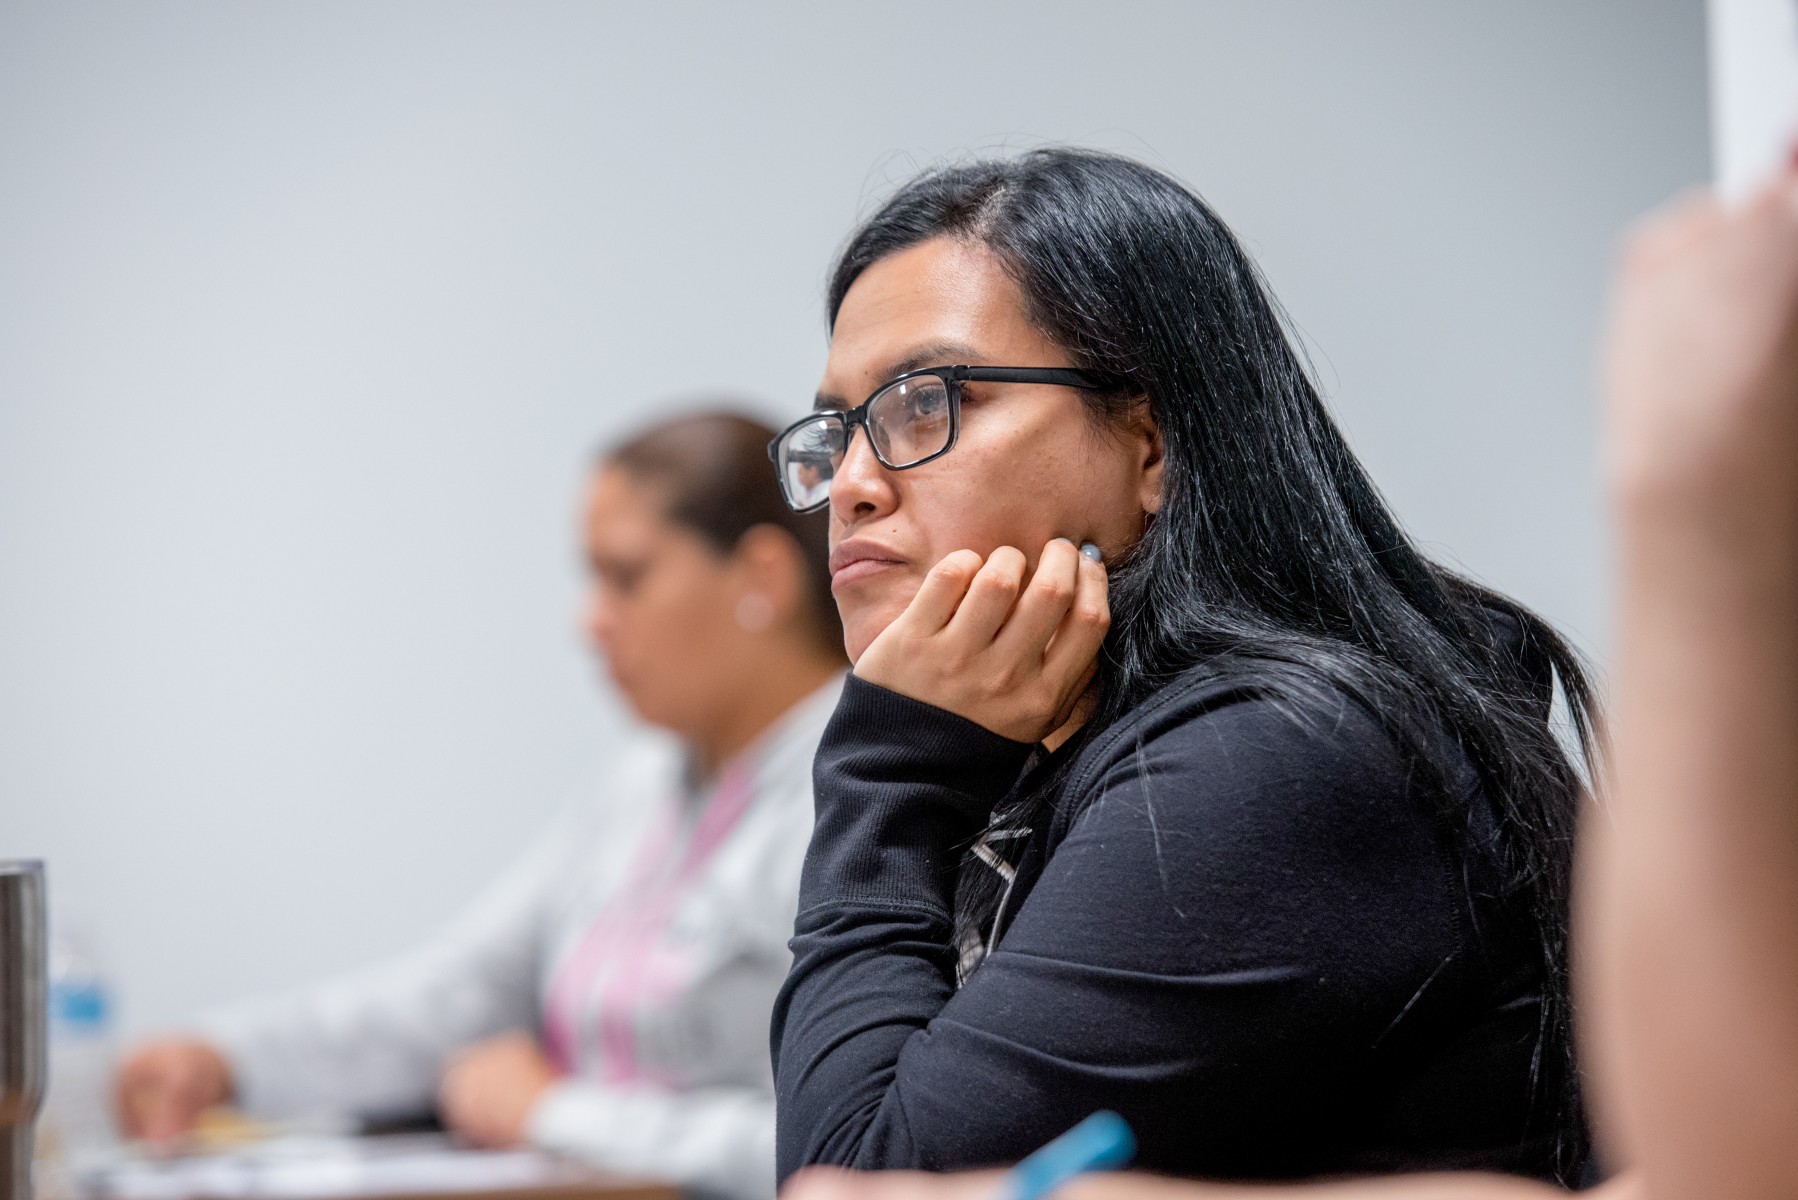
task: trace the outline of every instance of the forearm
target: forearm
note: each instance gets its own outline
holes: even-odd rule
[[[1427,1175],[1373,1178],[1330,1183],[1255,1185],[1210,1184],[1138,1173],[1099,1173],[1080,1176],[1057,1191],[1062,1200],[1546,1200],[1566,1193],[1533,1181],[1494,1175]],[[999,1193],[1004,1176],[999,1172],[935,1175],[913,1172],[864,1173],[819,1169],[800,1175],[784,1195],[784,1200],[984,1200]],[[1642,1194],[1637,1180],[1625,1177],[1586,1194],[1592,1200],[1634,1200]]]
[[[472,1042],[508,1030],[533,1028],[537,1017],[536,896],[554,874],[554,861],[541,853],[529,856],[436,937],[389,962],[289,993],[215,1010],[202,1028],[230,1058],[239,1102],[249,1111],[271,1116],[341,1113],[371,1118],[428,1112],[447,1054]]]
[[[234,1104],[252,1116],[269,1119],[328,1114],[358,1116],[396,1116],[429,1111],[442,1055],[420,1053],[415,1039],[384,1037],[378,1023],[368,1020],[336,1021],[317,1012],[320,1000],[317,990],[309,994],[258,1001],[212,1012],[200,1025],[200,1033],[223,1053],[230,1066]]]
[[[1546,1200],[1566,1193],[1535,1181],[1494,1175],[1427,1175],[1388,1177],[1304,1185],[1251,1185],[1201,1184],[1159,1177],[1128,1174],[1098,1174],[1080,1178],[1061,1191],[1065,1200]],[[1621,1200],[1634,1195],[1633,1186],[1619,1183],[1594,1194],[1608,1200]]]
[[[819,750],[816,781],[817,823],[803,873],[791,972],[774,1009],[773,1038],[780,1110],[779,1167],[782,1175],[817,1161],[864,1167],[922,1165],[905,1113],[900,1057],[955,993],[951,939],[954,877],[962,848],[976,835],[1030,750],[950,714],[852,678]]]
[[[782,1178],[803,1166],[823,1163],[867,1170],[931,1166],[930,1146],[920,1141],[906,1112],[908,1081],[901,1078],[900,1061],[908,1044],[925,1030],[954,994],[948,919],[939,912],[858,910],[802,917],[795,943],[794,971],[775,1008],[777,1086],[781,1114],[777,1167]]]
[[[274,1117],[336,1113],[365,1117],[405,1116],[429,1111],[446,1057],[457,1048],[507,1029],[530,1028],[535,1015],[534,989],[526,969],[507,987],[502,979],[448,970],[445,963],[418,956],[298,993],[218,1010],[201,1027],[230,1060],[237,1102],[253,1114]]]
[[[1798,840],[1798,528],[1776,502],[1711,506],[1687,479],[1632,485],[1619,500],[1621,591],[1613,810],[1590,831],[1591,955],[1601,1076],[1626,1156],[1644,1168],[1657,1196],[1757,1197],[1787,1191],[1798,1174],[1789,1155],[1789,1133],[1798,1119]]]

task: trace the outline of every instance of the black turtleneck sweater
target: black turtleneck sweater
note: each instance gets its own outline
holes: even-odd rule
[[[779,1176],[816,1162],[863,1168],[951,1169],[1014,1162],[1099,1107],[1122,1113],[1139,1137],[1138,1167],[1180,1175],[1265,1179],[1393,1170],[1492,1169],[1547,1176],[1557,1135],[1552,1117],[1558,1046],[1541,1047],[1541,1086],[1533,1087],[1542,981],[1529,920],[1489,860],[1496,822],[1462,753],[1443,737],[1422,771],[1366,710],[1346,698],[1294,713],[1226,680],[1194,676],[1175,684],[1060,762],[955,715],[851,677],[819,750],[815,771],[817,822],[804,870],[791,972],[774,1011]],[[1015,872],[996,945],[958,989],[952,918],[958,866],[997,808],[1058,766],[1067,771],[1037,827],[988,845]]]

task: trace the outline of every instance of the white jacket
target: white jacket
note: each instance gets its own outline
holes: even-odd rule
[[[651,734],[622,754],[590,803],[565,814],[537,845],[434,940],[394,962],[303,992],[221,1010],[201,1025],[231,1061],[239,1102],[247,1112],[268,1117],[333,1113],[378,1118],[427,1110],[450,1052],[506,1030],[532,1030],[569,1074],[540,1101],[528,1120],[531,1141],[614,1170],[663,1178],[703,1192],[754,1200],[774,1193],[774,1110],[768,1035],[770,1006],[786,974],[801,864],[812,825],[811,759],[841,687],[839,678],[803,701],[701,790],[684,781],[684,758],[673,740]]]

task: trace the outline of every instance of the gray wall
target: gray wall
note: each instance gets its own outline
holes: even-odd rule
[[[1132,152],[1193,182],[1248,240],[1310,343],[1321,377],[1356,445],[1410,527],[1438,553],[1539,608],[1602,654],[1605,552],[1596,488],[1591,358],[1610,246],[1626,218],[1706,173],[1702,14],[1697,0],[1238,0],[1234,2],[801,4],[367,3],[344,4],[14,3],[0,9],[0,853],[47,856],[59,902],[86,914],[121,986],[131,1027],[169,1024],[206,1000],[298,981],[384,955],[429,928],[527,839],[593,756],[627,734],[576,637],[572,503],[589,448],[699,390],[747,390],[771,417],[803,408],[824,356],[818,292],[827,259],[858,215],[914,167],[949,155],[1066,140]]]

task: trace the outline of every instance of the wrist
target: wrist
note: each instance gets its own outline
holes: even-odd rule
[[[880,683],[852,675],[847,680],[836,711],[820,742],[820,762],[828,759],[854,776],[899,783],[955,780],[958,790],[973,796],[995,799],[1007,791],[1037,743],[1010,738],[950,709],[905,694]]]
[[[544,1106],[546,1099],[551,1095],[559,1081],[559,1077],[552,1075],[537,1080],[526,1092],[521,1101],[510,1131],[514,1143],[530,1142],[533,1121],[536,1115]]]
[[[523,1143],[541,1146],[554,1144],[556,1140],[553,1132],[560,1120],[558,1110],[565,1107],[573,1086],[567,1077],[558,1077],[539,1092],[528,1107],[521,1123],[518,1140]]]
[[[1034,746],[1005,739],[961,716],[852,676],[820,741],[814,767],[815,823],[799,890],[801,912],[832,901],[867,900],[915,902],[947,913],[953,906],[953,871],[966,847],[990,819],[993,809],[1015,782]]]

